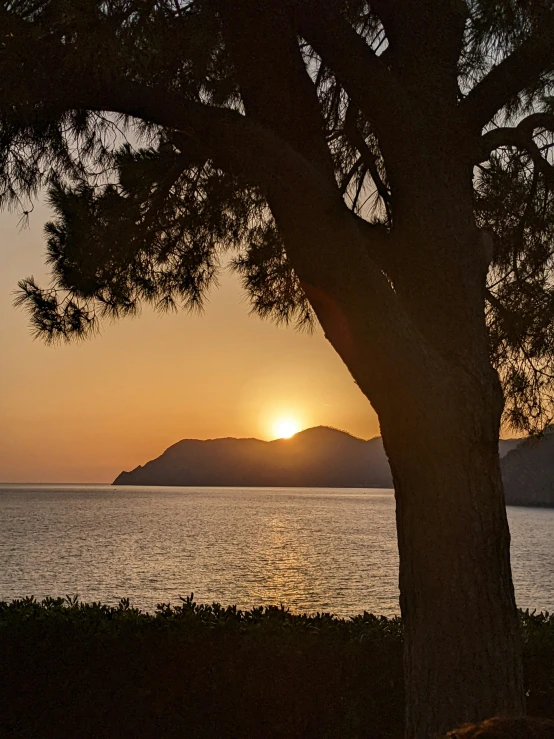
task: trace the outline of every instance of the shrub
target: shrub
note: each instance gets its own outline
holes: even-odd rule
[[[153,614],[144,613],[123,600],[116,607],[78,602],[77,598],[35,600],[30,598],[0,604],[0,737],[195,737],[266,737],[396,739],[403,734],[402,628],[400,619],[364,614],[344,620],[327,613],[293,614],[283,607],[260,607],[245,612],[233,606],[195,604],[191,595],[178,605],[160,604]],[[550,716],[554,705],[554,620],[549,614],[521,613],[530,712]]]

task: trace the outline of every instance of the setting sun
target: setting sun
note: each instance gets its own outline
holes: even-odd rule
[[[279,419],[274,425],[274,431],[277,438],[289,438],[301,430],[301,426],[296,420],[289,418],[285,418],[283,419]]]

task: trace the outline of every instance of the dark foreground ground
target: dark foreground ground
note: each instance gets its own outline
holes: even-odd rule
[[[241,612],[231,608],[197,606],[189,599],[177,608],[161,607],[155,615],[143,614],[122,602],[119,608],[71,603],[62,600],[36,601],[28,600],[0,604],[0,737],[50,738],[158,737],[163,738],[265,737],[397,739],[402,735],[403,693],[401,661],[402,633],[399,619],[377,618],[368,614],[345,621],[325,615],[311,618],[292,615],[279,608]],[[529,713],[554,718],[554,616],[522,614]]]

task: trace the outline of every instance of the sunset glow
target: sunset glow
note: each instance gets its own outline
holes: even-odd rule
[[[251,316],[237,275],[222,274],[219,289],[213,290],[202,314],[183,311],[161,315],[146,306],[138,318],[105,323],[100,334],[87,341],[48,346],[32,337],[26,312],[13,306],[13,292],[20,278],[32,274],[45,282],[48,278],[43,265],[44,244],[42,226],[52,215],[44,203],[37,204],[27,228],[21,229],[18,213],[3,212],[0,227],[0,388],[11,390],[0,394],[0,482],[111,482],[122,471],[141,466],[181,439],[250,438],[269,440],[285,435],[275,427],[280,420],[292,420],[296,426],[288,434],[321,424],[346,429],[357,437],[369,438],[379,433],[377,417],[319,327],[311,335]]]
[[[284,418],[278,420],[274,425],[274,432],[277,438],[289,438],[301,430],[301,426],[295,419],[289,418]]]

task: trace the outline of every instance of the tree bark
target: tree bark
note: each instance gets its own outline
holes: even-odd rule
[[[400,603],[405,632],[406,735],[409,739],[427,739],[463,723],[498,715],[523,715],[524,705],[518,623],[510,566],[509,549],[510,541],[498,458],[498,430],[503,398],[488,365],[479,382],[453,370],[447,382],[445,376],[423,378],[412,408],[381,414],[383,439],[391,464],[395,486],[397,527],[400,562]]]

